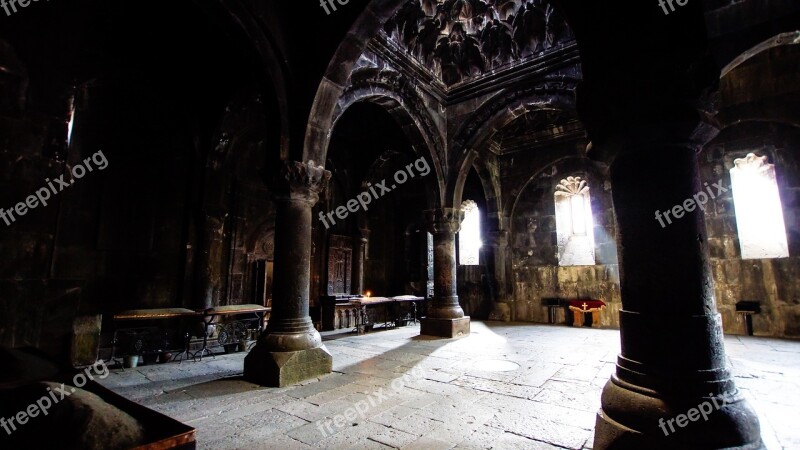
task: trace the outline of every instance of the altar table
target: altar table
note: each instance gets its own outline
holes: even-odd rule
[[[573,326],[582,327],[584,324],[585,313],[592,313],[592,327],[600,327],[601,323],[600,318],[600,313],[606,306],[605,302],[598,300],[569,300],[569,308],[572,312],[573,316]]]

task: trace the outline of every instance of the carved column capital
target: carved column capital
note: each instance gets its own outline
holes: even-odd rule
[[[459,232],[461,227],[461,223],[464,218],[464,213],[461,209],[455,208],[439,208],[425,211],[425,215],[428,231],[435,235],[438,234],[455,234]]]
[[[314,161],[303,163],[295,161],[284,161],[272,180],[272,189],[275,196],[276,200],[293,201],[298,201],[305,202],[312,206],[319,200],[319,195],[327,186],[332,174],[321,166],[316,166]]]

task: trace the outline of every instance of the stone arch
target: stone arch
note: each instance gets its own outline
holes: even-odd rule
[[[224,4],[203,6],[209,9],[218,8],[224,10],[225,14],[214,14],[221,17],[226,17],[225,28],[231,30],[235,40],[256,57],[259,69],[271,80],[271,86],[263,85],[267,97],[276,100],[280,134],[279,144],[280,159],[286,159],[289,154],[289,110],[287,93],[289,89],[287,78],[289,71],[282,53],[275,43],[275,39],[245,5],[242,0],[227,0]]]
[[[506,204],[506,216],[513,219],[519,199],[533,182],[547,171],[566,164],[577,167],[582,165],[581,158],[574,155],[565,155],[554,155],[553,159],[545,163],[540,169],[533,173],[521,187],[513,193],[509,194]],[[603,163],[597,162],[592,160],[587,157],[584,161],[586,172],[596,178],[605,180],[608,176],[606,172],[606,168]],[[596,189],[599,187],[592,184],[592,188]]]
[[[441,194],[444,190],[445,168],[442,164],[445,152],[442,136],[421,99],[410,84],[398,72],[372,69],[364,69],[354,74],[352,84],[344,91],[336,104],[332,124],[332,130],[350,107],[359,102],[369,102],[383,107],[394,119],[409,139],[416,154],[429,160],[434,177],[426,176],[426,196],[430,208],[435,208],[442,204]],[[327,155],[331,134],[325,138],[324,150]]]
[[[575,92],[578,80],[559,80],[557,81],[545,81],[515,90],[502,92],[486,102],[460,128],[452,141],[451,149],[455,149],[450,157],[451,167],[460,169],[451,171],[448,181],[445,199],[452,205],[460,205],[464,184],[470,169],[478,156],[478,151],[492,135],[514,120],[533,110],[552,108],[566,110],[575,110]]]
[[[796,75],[793,79],[786,79],[779,83],[764,83],[763,79],[776,79],[773,73],[783,71],[787,66],[796,68],[800,61],[800,31],[776,35],[745,51],[723,68],[720,77],[720,110],[717,116],[721,128],[738,125],[744,122],[772,122],[800,128],[800,115],[794,102],[785,93],[800,90],[800,75]],[[761,76],[755,77],[749,75],[756,70]],[[753,78],[759,81],[750,81]]]
[[[266,221],[257,226],[246,238],[246,253],[269,260],[274,259],[274,242],[275,226],[272,221]]]
[[[376,0],[368,3],[360,17],[355,22],[332,58],[317,91],[310,115],[304,143],[303,160],[325,161],[327,156],[327,143],[334,119],[336,106],[341,95],[345,90],[352,72],[361,55],[382,26],[407,0]],[[552,4],[561,11],[580,44],[584,31],[583,13],[579,2],[572,0],[551,0]]]

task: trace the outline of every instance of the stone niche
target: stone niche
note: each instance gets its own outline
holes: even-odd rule
[[[529,183],[520,195],[512,217],[510,248],[512,258],[513,294],[513,320],[548,323],[548,309],[544,303],[546,299],[594,298],[606,302],[607,308],[601,313],[601,325],[605,327],[618,327],[618,312],[621,307],[618,264],[616,250],[616,232],[610,186],[602,174],[590,169],[589,161],[574,159],[544,170]],[[590,241],[592,247],[584,248],[581,258],[570,256],[570,243],[587,246]],[[555,323],[564,323],[566,319],[564,310],[557,310]]]
[[[736,304],[741,301],[758,301],[761,311],[751,317],[755,336],[800,337],[797,319],[800,314],[800,261],[796,256],[800,248],[800,223],[797,219],[800,206],[800,184],[797,148],[800,148],[800,131],[779,125],[759,123],[748,123],[726,129],[701,155],[701,179],[705,182],[721,182],[728,190],[709,202],[705,211],[706,226],[717,307],[722,317],[724,331],[728,334],[746,334],[745,318],[736,312]],[[760,177],[765,184],[773,179],[781,203],[782,223],[766,224],[775,227],[768,237],[769,247],[779,250],[781,255],[788,249],[788,257],[768,257],[767,246],[743,243],[742,238],[748,239],[747,227],[752,225],[736,214],[747,210],[734,197],[748,186],[738,184],[737,163],[745,170],[756,170],[754,176]],[[745,195],[752,196],[749,200],[763,203],[761,193],[745,191]],[[753,231],[758,240],[762,237],[764,230],[760,228]]]

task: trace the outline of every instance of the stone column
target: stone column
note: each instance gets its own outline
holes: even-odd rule
[[[352,293],[356,295],[360,295],[364,293],[365,287],[364,272],[364,268],[366,257],[366,253],[370,230],[366,229],[359,229],[358,233],[354,236],[355,244],[353,260],[353,278]]]
[[[195,288],[193,307],[197,309],[206,309],[219,305],[221,300],[223,273],[223,256],[225,248],[224,236],[227,214],[223,212],[205,210],[202,214],[202,239],[195,272]]]
[[[421,334],[449,338],[465,336],[470,333],[470,318],[465,316],[459,302],[457,294],[456,255],[456,234],[460,229],[464,214],[460,209],[444,208],[426,211],[426,220],[434,242],[434,297],[428,309],[428,316],[421,320]]]
[[[324,345],[309,316],[310,263],[311,253],[312,208],[332,175],[322,167],[315,167],[313,163],[285,162],[275,180],[273,191],[277,207],[275,235],[273,301],[273,308],[267,329],[245,360],[245,378],[260,385],[282,387],[332,372],[332,357]]]
[[[492,300],[494,302],[493,309],[489,317],[490,320],[499,320],[507,322],[511,320],[511,309],[507,297],[506,260],[507,256],[509,232],[507,230],[489,231],[488,237],[491,254],[491,266],[493,270],[493,280],[489,281],[493,283],[494,297]]]
[[[716,308],[703,211],[689,203],[699,193],[708,191],[717,180],[700,180],[696,153],[703,144],[690,140],[698,135],[698,124],[669,123],[635,131],[619,139],[611,169],[614,205],[617,219],[623,309],[620,313],[621,353],[618,358],[616,372],[604,388],[595,433],[594,449],[762,448],[757,416],[738,391],[726,362],[721,320]],[[708,420],[698,415],[700,407],[706,411]],[[708,196],[708,208],[715,201]],[[669,221],[663,216],[669,210]]]

